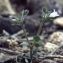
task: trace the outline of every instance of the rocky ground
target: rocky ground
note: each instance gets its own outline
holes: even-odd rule
[[[4,14],[0,14],[0,23],[1,21],[0,26],[0,62],[3,63],[16,63],[16,58],[19,54],[22,57],[24,57],[24,53],[26,57],[28,56],[29,58],[29,51],[30,51],[29,47],[25,46],[22,45],[22,42],[26,41],[22,28],[20,25],[12,25],[12,18],[18,18],[16,17],[20,18],[21,16],[21,11],[24,9],[28,9],[30,11],[28,17],[27,15],[28,20],[24,21],[26,22],[24,23],[28,38],[30,42],[33,42],[33,38],[32,37],[37,34],[38,28],[39,28],[39,24],[40,24],[42,20],[41,15],[42,14],[41,9],[44,6],[46,6],[48,10],[51,10],[49,11],[53,12],[53,9],[57,9],[56,10],[60,15],[60,16],[55,18],[51,20],[45,21],[42,29],[40,35],[40,37],[42,41],[43,46],[42,46],[38,48],[42,55],[37,58],[38,57],[33,57],[32,61],[33,59],[33,62],[31,63],[63,63],[63,21],[62,23],[63,19],[62,8],[60,10],[60,6],[56,6],[56,2],[53,0],[54,1],[50,0],[51,1],[47,0],[43,1],[45,0],[34,0],[36,1],[32,0],[33,1],[29,0],[21,0],[21,3],[20,0],[10,0],[13,7],[14,7],[14,11],[15,10],[17,15]],[[22,62],[20,63],[26,63],[22,58]],[[11,19],[10,16],[13,16]],[[59,10],[62,12],[57,11]],[[39,2],[39,5],[38,3]],[[15,36],[17,37],[14,37]]]

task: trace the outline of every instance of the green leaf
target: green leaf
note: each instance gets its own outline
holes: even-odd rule
[[[47,20],[51,20],[53,18],[48,16],[44,19]]]
[[[42,46],[42,41],[41,40],[37,42],[34,42],[35,46],[35,47],[39,47]]]
[[[17,58],[18,63],[19,61],[20,63],[22,59],[19,55]]]
[[[29,43],[27,42],[22,42],[21,45],[29,46]]]
[[[14,24],[20,24],[22,22],[18,19],[16,19],[12,21]]]
[[[46,15],[47,11],[46,7],[43,7],[42,10]]]
[[[36,56],[40,56],[43,55],[39,52],[36,52],[35,54]]]
[[[37,35],[33,37],[35,47],[39,47],[42,46],[42,42],[39,36]]]
[[[49,13],[45,14],[44,14],[43,18],[46,20],[51,20],[53,18],[48,16],[51,14]]]
[[[33,55],[38,56],[43,55],[41,53],[37,51],[37,50],[36,48],[33,52]]]
[[[26,16],[25,18],[24,16],[23,22],[27,20]]]
[[[29,11],[30,10],[23,10],[22,12],[22,16],[24,16],[28,15]]]
[[[41,38],[37,35],[33,37],[33,40],[36,42],[38,42],[40,39]]]

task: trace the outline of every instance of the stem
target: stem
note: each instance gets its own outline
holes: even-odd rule
[[[43,26],[44,20],[42,17],[42,22],[40,24],[39,29],[37,35],[39,36]]]
[[[24,32],[25,36],[26,39],[29,44],[29,41],[25,30],[24,25],[22,22],[22,28]]]
[[[33,48],[28,39],[25,29],[23,23],[22,24],[22,28],[24,32],[25,36],[25,37],[27,41],[30,45],[29,44],[30,48],[30,53],[31,63],[32,61],[32,48]]]
[[[33,49],[32,51],[33,47],[31,44],[30,49],[30,57],[32,62],[32,53]]]

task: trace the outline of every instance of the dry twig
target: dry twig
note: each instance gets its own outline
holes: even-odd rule
[[[6,53],[15,55],[22,54],[21,52],[9,50],[10,49],[0,48],[0,50],[6,52]]]
[[[61,55],[44,55],[43,57],[39,57],[39,58],[44,59],[48,58],[46,59],[53,58],[62,58],[63,60],[63,56]]]
[[[63,46],[63,44],[61,45],[57,48],[52,51],[49,55],[53,55],[57,50]]]

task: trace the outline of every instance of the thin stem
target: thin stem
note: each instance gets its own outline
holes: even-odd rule
[[[40,24],[39,29],[37,35],[39,36],[43,26],[44,20],[42,17],[42,22]]]
[[[32,62],[32,55],[33,49],[33,45],[31,45],[30,48],[30,56]]]
[[[24,32],[25,36],[26,39],[29,44],[29,41],[25,30],[24,25],[22,22],[22,28]]]
[[[30,57],[32,62],[32,48],[33,48],[28,39],[24,26],[23,22],[22,24],[22,28],[24,32],[25,36],[25,37],[27,41],[30,45],[29,44],[30,48]]]

